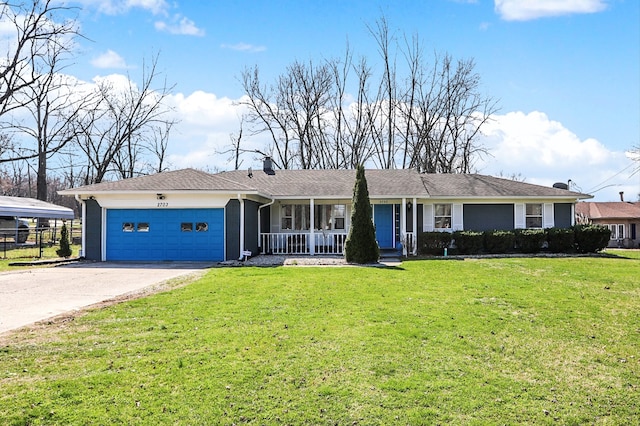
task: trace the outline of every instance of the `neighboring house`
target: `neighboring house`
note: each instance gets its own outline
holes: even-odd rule
[[[61,194],[74,196],[82,202],[83,228],[83,256],[95,260],[198,260],[217,261],[241,258],[246,253],[309,254],[342,254],[350,224],[351,202],[355,180],[355,170],[272,170],[267,161],[263,171],[233,171],[214,174],[188,169],[64,190]],[[576,201],[591,196],[556,187],[546,187],[475,174],[421,174],[413,170],[367,170],[366,175],[379,248],[415,253],[417,233],[427,231],[479,230],[527,228],[568,227],[574,223]]]
[[[608,226],[611,232],[609,247],[638,248],[640,243],[640,235],[637,234],[640,230],[640,203],[620,202],[581,202],[576,205],[576,213],[579,221],[587,221],[592,223]]]

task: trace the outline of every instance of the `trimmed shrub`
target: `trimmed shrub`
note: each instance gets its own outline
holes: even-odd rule
[[[575,241],[578,251],[582,253],[595,253],[602,250],[607,247],[610,237],[610,231],[608,227],[600,225],[586,224],[588,225],[576,225],[573,227],[575,234]]]
[[[549,251],[553,253],[570,253],[575,251],[575,231],[571,228],[548,228],[546,231]]]
[[[484,231],[484,247],[486,252],[496,254],[512,252],[514,250],[515,240],[514,232],[510,231],[503,231],[493,230],[493,231]]]
[[[60,248],[56,250],[57,256],[67,258],[72,255],[72,251],[70,247],[69,235],[68,230],[64,222],[61,229]]]
[[[524,253],[537,253],[541,251],[542,246],[546,240],[546,235],[544,229],[519,229],[515,231],[516,245],[517,249]]]
[[[448,232],[439,232],[434,231],[430,232],[425,232],[418,234],[418,251],[420,254],[435,255],[444,255],[444,249],[450,246],[452,238],[452,234]]]
[[[484,244],[484,237],[482,232],[468,231],[455,231],[452,235],[456,249],[456,252],[462,254],[478,254],[482,252]]]
[[[376,241],[375,230],[372,220],[372,210],[369,197],[368,187],[366,179],[364,166],[361,165],[357,167],[353,199],[353,206],[351,218],[351,224],[345,246],[345,257],[348,262],[353,262],[361,264],[377,262],[379,258],[379,248]]]

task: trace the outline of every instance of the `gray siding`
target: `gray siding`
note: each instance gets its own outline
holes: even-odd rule
[[[89,199],[84,201],[86,205],[85,215],[85,245],[83,248],[83,254],[86,259],[100,261],[102,258],[101,246],[102,236],[101,232],[102,228],[102,211],[101,207],[96,200]]]
[[[225,208],[225,230],[226,260],[234,260],[240,258],[240,246],[239,242],[240,230],[240,203],[236,198],[228,202]],[[254,255],[258,253],[258,238],[257,234],[258,230],[258,203],[250,200],[244,200],[245,207],[244,211],[245,217],[244,242],[244,249],[251,251]]]
[[[240,258],[240,246],[239,242],[240,226],[240,206],[238,200],[232,199],[227,204],[225,207],[225,256],[226,260],[234,260]]]
[[[245,244],[245,250],[249,250],[255,255],[259,254],[258,245],[258,211],[259,203],[249,200],[245,200],[245,239],[244,237]]]
[[[464,224],[464,230],[480,231],[499,230],[514,230],[514,204],[466,204],[463,206]]]
[[[568,203],[554,203],[554,226],[560,228],[568,228],[572,226],[572,204]]]

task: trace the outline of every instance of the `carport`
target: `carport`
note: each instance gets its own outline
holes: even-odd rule
[[[72,209],[35,199],[23,197],[0,196],[0,216],[8,216],[28,218],[68,219],[74,219],[75,215]]]
[[[54,204],[31,198],[6,196],[0,196],[0,216],[18,218],[47,219],[54,219],[73,220],[75,215],[72,209]]]

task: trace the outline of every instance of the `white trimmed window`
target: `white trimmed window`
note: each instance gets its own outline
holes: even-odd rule
[[[623,224],[609,224],[607,225],[611,232],[610,239],[613,240],[624,239],[625,237],[625,228]]]
[[[434,204],[434,229],[451,229],[452,225],[452,204]]]
[[[346,205],[332,205],[328,204],[326,205],[314,205],[314,229],[327,231],[330,230],[345,230],[345,219]]]
[[[283,204],[281,207],[281,230],[309,230],[310,220],[310,206],[301,204]]]
[[[340,230],[344,230],[345,226],[346,206],[344,205],[332,205],[332,221],[335,229]]]
[[[533,204],[526,204],[525,211],[525,222],[526,228],[542,228],[543,222],[543,205],[538,203]]]

